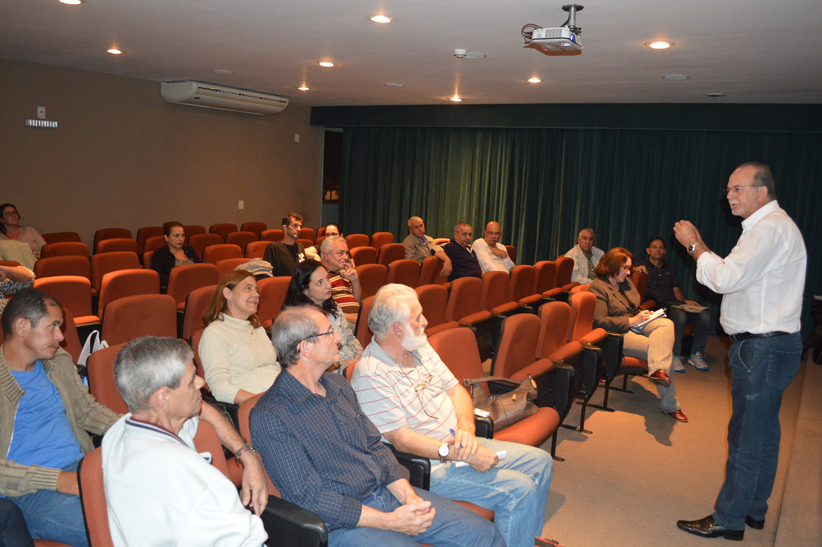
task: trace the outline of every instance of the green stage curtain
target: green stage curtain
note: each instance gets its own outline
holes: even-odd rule
[[[822,228],[819,218],[822,195],[822,133],[615,129],[458,129],[346,127],[344,133],[340,215],[346,233],[393,232],[399,242],[407,235],[406,220],[414,215],[424,218],[429,236],[450,238],[455,224],[463,220],[473,226],[475,238],[481,237],[485,223],[494,219],[502,223],[502,242],[517,247],[518,263],[531,264],[539,260],[552,260],[572,247],[581,227],[594,228],[597,246],[605,250],[620,245],[633,251],[637,260],[646,258],[645,248],[648,238],[659,235],[666,240],[669,259],[677,266],[685,294],[717,305],[719,298],[694,282],[694,264],[673,237],[673,224],[680,219],[690,220],[699,228],[707,244],[722,257],[730,251],[741,233],[740,219],[733,217],[721,192],[735,166],[750,160],[769,164],[775,176],[777,200],[801,228],[810,255],[805,301],[822,292],[822,261],[815,248]],[[809,327],[809,314],[804,314],[804,327]]]

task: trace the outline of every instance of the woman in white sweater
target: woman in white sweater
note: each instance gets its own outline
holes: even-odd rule
[[[204,332],[199,345],[199,355],[205,371],[205,379],[215,399],[222,402],[239,404],[252,396],[265,391],[270,387],[281,370],[274,347],[256,315],[259,299],[259,293],[253,273],[245,270],[234,270],[225,275],[218,284],[211,302],[203,316]]]

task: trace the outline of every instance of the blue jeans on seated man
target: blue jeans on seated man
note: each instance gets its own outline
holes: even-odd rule
[[[21,510],[32,537],[36,539],[45,539],[63,542],[76,547],[88,547],[88,542],[80,497],[61,493],[54,490],[43,489],[36,492],[15,498],[8,498],[16,503]],[[63,467],[62,470],[76,472],[79,461]]]
[[[424,501],[431,501],[431,506],[437,510],[431,527],[424,533],[414,536],[408,536],[400,532],[364,527],[338,529],[329,533],[329,547],[419,547],[419,542],[446,547],[466,546],[475,547],[506,547],[503,539],[494,524],[475,513],[442,497],[425,490],[413,488]],[[402,505],[386,487],[380,487],[362,501],[363,505],[388,513],[392,512]]]
[[[34,543],[29,533],[23,516],[18,506],[10,500],[5,498],[0,498],[0,547],[34,547]]]
[[[732,530],[745,530],[745,516],[758,520],[764,520],[768,508],[767,501],[771,493],[777,468],[781,432],[779,418],[782,394],[798,370],[802,346],[800,332],[788,335],[768,338],[752,338],[733,343],[729,352],[731,375],[732,415],[728,428],[728,456],[725,479],[715,505],[714,520],[720,525]]]
[[[700,313],[689,313],[683,310],[668,306],[666,310],[666,315],[674,323],[675,333],[675,340],[673,348],[673,355],[678,358],[681,354],[682,339],[684,335],[685,326],[688,324],[694,325],[693,342],[690,354],[704,354],[705,349],[712,322],[710,308]]]
[[[494,523],[501,533],[508,547],[533,547],[535,536],[542,536],[546,505],[553,469],[553,461],[550,454],[542,449],[515,443],[479,438],[480,444],[496,452],[507,450],[506,458],[500,460],[498,465],[485,472],[476,471],[471,466],[457,467],[453,461],[438,468],[431,473],[430,487],[431,491],[449,499],[468,501],[487,509],[495,511]]]

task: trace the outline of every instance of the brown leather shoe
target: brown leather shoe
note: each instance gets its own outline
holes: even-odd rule
[[[653,383],[664,387],[668,387],[671,385],[671,381],[667,373],[664,370],[660,369],[653,373],[648,376],[649,380]]]
[[[693,521],[685,521],[681,520],[677,522],[678,528],[689,533],[706,538],[711,538],[722,537],[728,540],[741,541],[744,536],[744,530],[731,530],[716,523],[712,515],[702,519]]]
[[[679,422],[688,423],[688,419],[681,410],[677,410],[672,412],[666,412],[662,411],[662,413],[666,415]]]

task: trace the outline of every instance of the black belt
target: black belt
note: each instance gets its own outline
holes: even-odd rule
[[[735,342],[736,342],[752,338],[766,338],[782,336],[790,334],[786,332],[780,331],[771,331],[773,332],[761,333],[754,333],[744,332],[730,335],[730,338]]]

